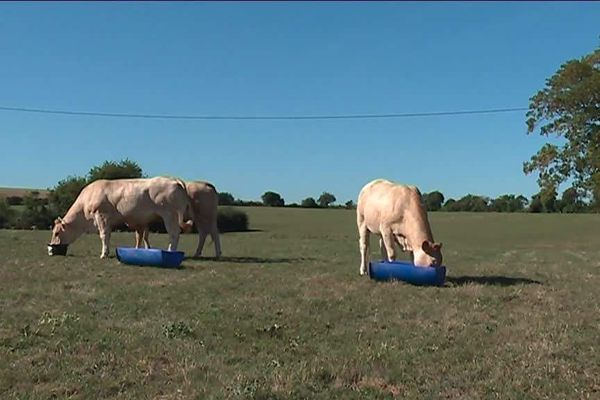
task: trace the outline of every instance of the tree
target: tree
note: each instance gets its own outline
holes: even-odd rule
[[[600,209],[600,47],[591,53],[577,60],[571,60],[563,64],[553,76],[546,81],[546,86],[531,98],[527,118],[528,135],[539,129],[539,134],[546,137],[553,135],[564,138],[565,142],[560,146],[548,142],[523,165],[523,171],[528,174],[538,171],[538,183],[542,192],[546,193],[548,202],[552,193],[565,181],[572,179],[572,187],[580,191],[585,197],[591,199],[596,210]]]
[[[323,192],[320,196],[317,201],[320,207],[327,208],[330,204],[335,202],[336,201],[336,197],[332,194],[327,192]]]
[[[221,205],[233,205],[235,201],[234,196],[231,194],[227,192],[219,192],[218,195],[218,204]]]
[[[317,208],[318,206],[318,205],[314,198],[310,197],[309,197],[301,201],[301,207],[306,208]]]
[[[541,213],[543,210],[543,205],[541,200],[539,194],[537,194],[532,196],[532,199],[529,206],[529,212],[534,213]]]
[[[447,200],[446,201],[441,209],[444,211],[457,211],[454,209],[456,202],[457,201],[451,198]]]
[[[571,187],[565,190],[562,195],[561,199],[558,203],[558,207],[562,213],[574,213],[583,211],[585,207],[584,203],[580,199],[578,191],[575,188]]]
[[[356,206],[354,202],[352,201],[354,200],[350,200],[345,203],[346,210],[347,209],[352,209],[356,208]]]
[[[444,202],[444,197],[442,193],[438,191],[436,191],[429,193],[425,193],[423,196],[423,200],[426,206],[428,211],[437,211],[441,209]]]
[[[278,193],[270,191],[266,191],[261,197],[262,201],[265,206],[270,206],[279,207],[284,206],[285,203],[284,200]]]
[[[539,193],[544,212],[551,213],[557,211],[557,194],[556,190],[552,187],[548,188],[545,188]]]
[[[135,162],[128,159],[126,159],[119,162],[111,161],[105,161],[102,165],[91,168],[87,176],[88,183],[101,179],[116,179],[139,178],[143,178],[143,172],[141,167]]]
[[[486,197],[468,194],[457,201],[452,205],[450,211],[469,211],[476,212],[487,211],[488,207],[488,201],[489,201]]]
[[[51,213],[55,216],[64,216],[74,202],[81,191],[87,185],[87,181],[84,177],[70,176],[60,181],[53,189],[51,189],[48,195],[49,208]]]

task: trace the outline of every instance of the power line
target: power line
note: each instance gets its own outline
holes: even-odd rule
[[[18,107],[12,107],[0,106],[0,111],[7,111],[33,113],[52,114],[79,116],[126,118],[161,119],[192,120],[325,120],[348,119],[374,119],[397,118],[426,117],[463,115],[505,113],[510,112],[525,111],[529,109],[523,107],[473,110],[452,111],[409,113],[369,114],[315,115],[251,116],[237,115],[181,115],[157,114],[114,113],[58,110]]]

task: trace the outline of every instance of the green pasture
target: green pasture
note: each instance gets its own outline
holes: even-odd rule
[[[49,257],[46,252],[49,231],[0,231],[0,399],[378,399],[389,398],[432,399],[600,399],[600,214],[562,214],[429,213],[436,242],[441,240],[448,277],[444,287],[417,287],[399,282],[379,283],[358,275],[359,257],[354,210],[247,208],[252,231],[222,235],[223,259],[214,261],[212,243],[207,241],[205,259],[186,259],[180,269],[124,266],[114,258],[114,246],[134,245],[133,233],[113,233],[111,259],[101,261],[98,235],[86,235],[69,247],[68,257]],[[196,235],[185,235],[179,248],[192,255],[196,242]],[[165,235],[153,235],[150,240],[159,247],[167,244]],[[377,240],[372,239],[371,255],[378,258]]]

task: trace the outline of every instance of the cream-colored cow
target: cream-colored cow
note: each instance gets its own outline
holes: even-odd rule
[[[69,245],[84,233],[98,231],[102,244],[101,258],[106,258],[109,254],[110,233],[113,227],[124,223],[135,229],[140,226],[147,226],[149,222],[159,217],[163,219],[167,231],[169,235],[169,250],[176,250],[178,245],[180,229],[189,230],[192,225],[191,221],[184,222],[184,215],[190,210],[191,205],[184,186],[174,179],[162,177],[136,179],[100,180],[92,182],[83,189],[64,217],[55,220],[50,245]]]
[[[359,244],[361,256],[360,274],[364,275],[367,270],[369,250],[369,238],[370,232],[380,235],[380,247],[383,260],[395,261],[395,244],[397,243],[403,250],[412,252],[413,261],[416,266],[438,266],[442,264],[441,243],[434,243],[425,208],[423,204],[421,194],[416,187],[403,185],[382,179],[377,179],[364,186],[360,192],[357,204],[357,225],[359,233]]]
[[[186,188],[187,193],[190,200],[193,216],[191,216],[198,231],[199,237],[197,249],[195,253],[195,257],[201,256],[207,235],[210,234],[214,244],[215,255],[218,259],[221,255],[221,246],[217,224],[218,206],[218,194],[214,185],[207,182],[197,181],[185,182],[181,181]],[[150,244],[148,240],[149,231],[147,226],[136,230],[136,247],[141,247],[143,241],[146,248],[150,248]]]

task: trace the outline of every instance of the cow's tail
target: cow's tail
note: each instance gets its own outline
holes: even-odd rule
[[[178,178],[174,178],[175,182],[181,187],[183,188],[185,194],[184,199],[185,197],[185,208],[182,213],[182,211],[178,209],[178,222],[181,229],[186,233],[188,233],[192,231],[194,215],[192,206],[188,195],[187,194],[187,190],[186,185],[184,181]],[[191,216],[191,219],[185,220],[186,216]]]

